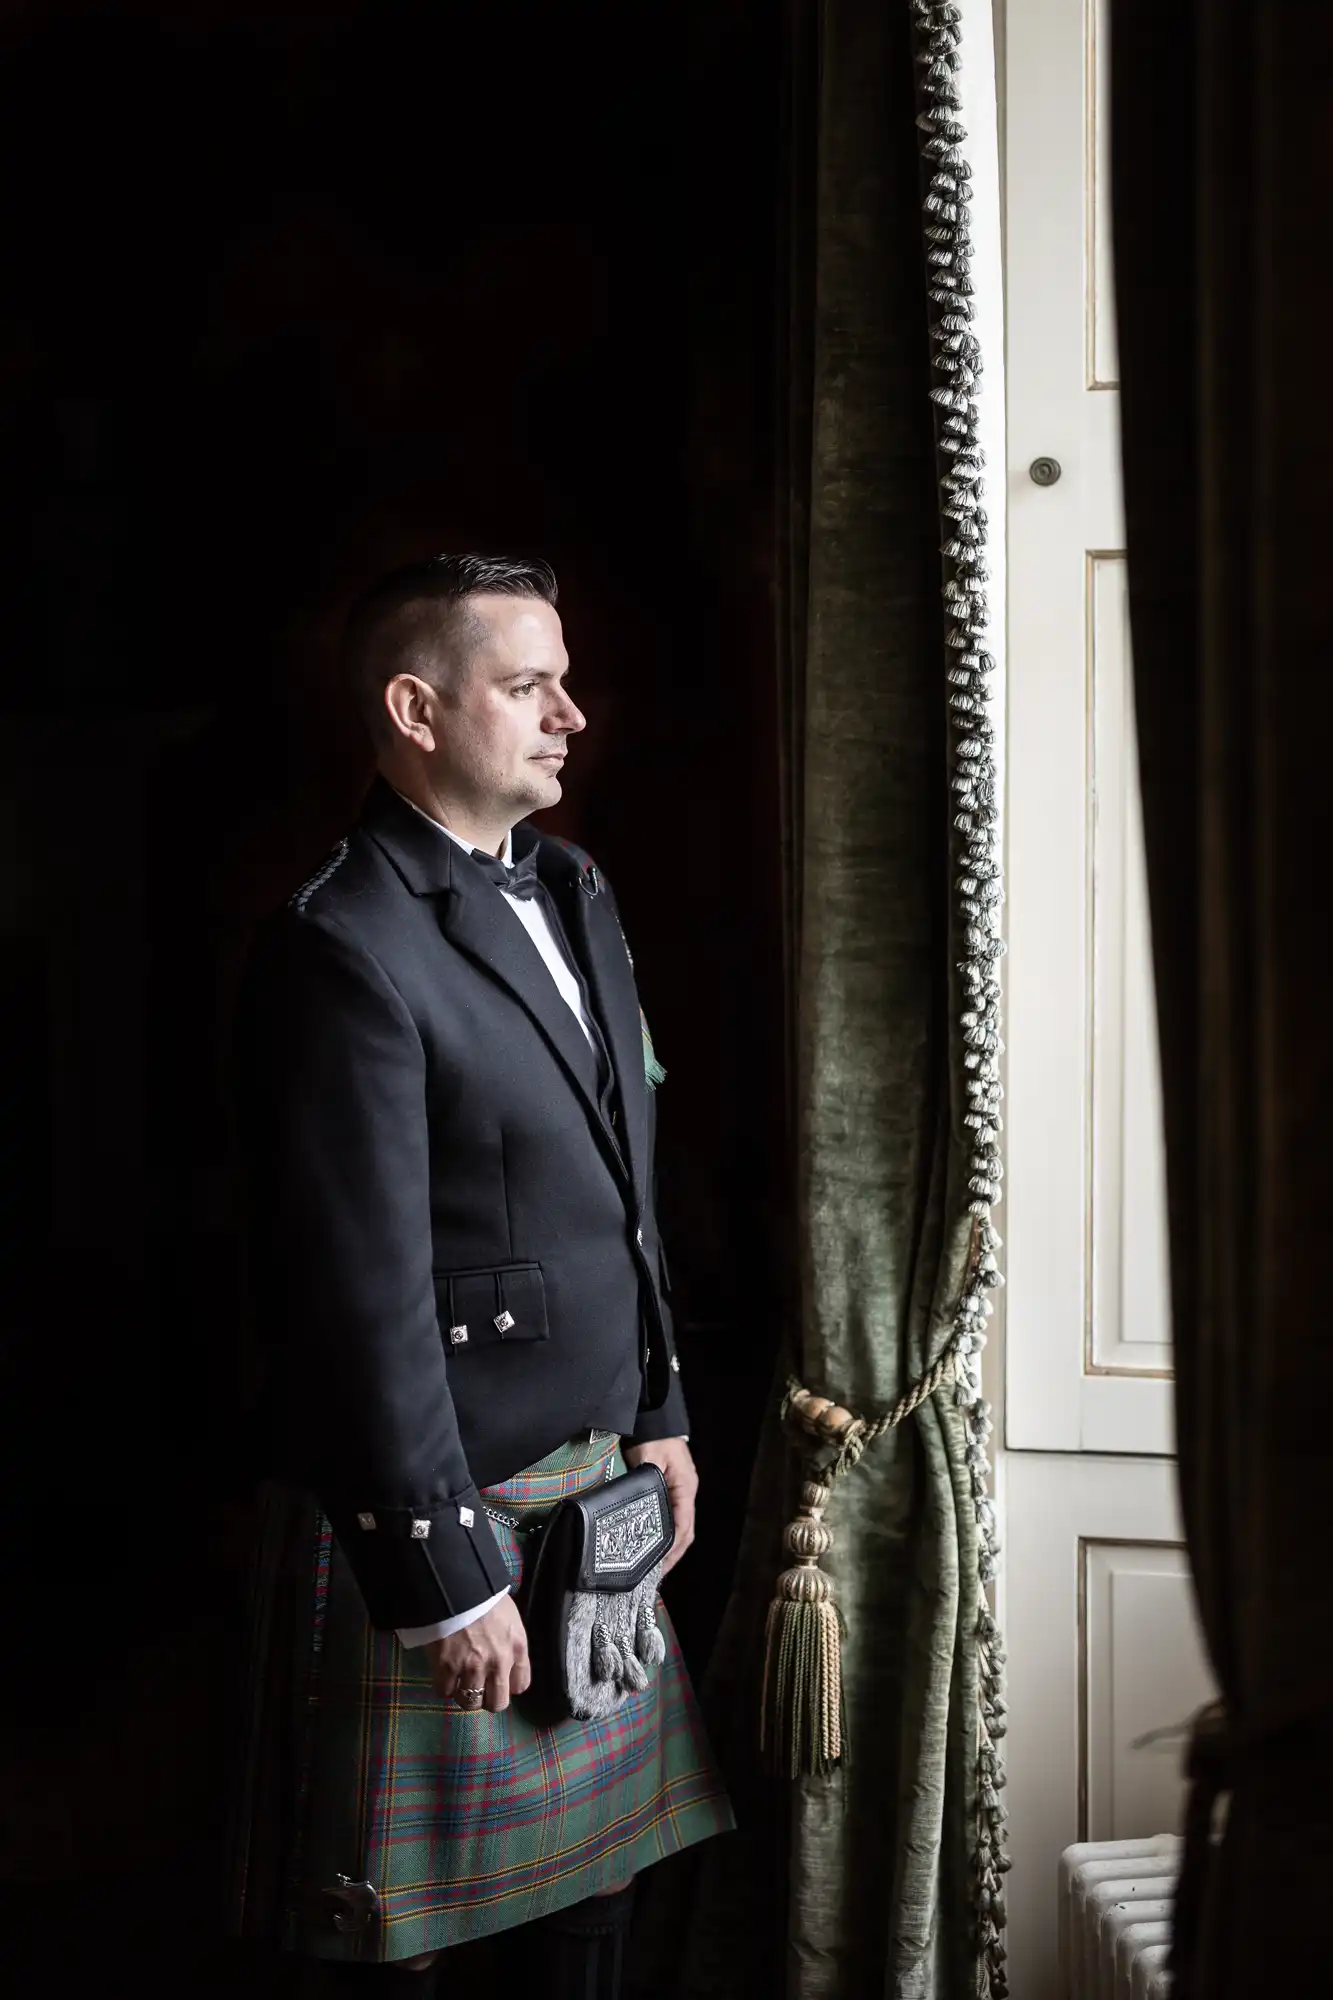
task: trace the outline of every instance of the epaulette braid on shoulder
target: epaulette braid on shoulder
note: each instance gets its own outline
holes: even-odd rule
[[[347,837],[343,837],[320,867],[290,898],[288,907],[299,912],[304,910],[311,897],[331,878],[345,859],[349,850],[349,841]]]

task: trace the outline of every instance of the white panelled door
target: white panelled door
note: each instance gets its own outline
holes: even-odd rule
[[[1010,1687],[1010,1943],[1014,1993],[1024,2000],[1053,2000],[1058,1991],[1055,1914],[1057,1854],[1069,1842],[1176,1831],[1181,1808],[1180,1747],[1153,1734],[1185,1719],[1211,1692],[1197,1633],[1175,1497],[1163,1145],[1128,633],[1109,214],[1107,0],[1007,0],[1004,36],[1008,582],[1007,840],[1008,844],[1006,1294],[1004,1399],[1005,1601]]]

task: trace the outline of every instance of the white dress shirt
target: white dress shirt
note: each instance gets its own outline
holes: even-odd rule
[[[580,989],[553,934],[542,897],[519,899],[500,891],[532,939],[562,998],[573,1012],[591,1047],[596,1048],[593,1031],[584,1011]],[[399,1640],[406,1647],[417,1647],[452,1634],[485,1616],[509,1593],[502,1592],[464,1612],[430,1625],[398,1629]],[[472,844],[414,806],[424,819],[471,854]],[[512,831],[507,838],[501,860],[512,869]]]

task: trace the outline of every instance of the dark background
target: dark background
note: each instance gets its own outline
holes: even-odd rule
[[[548,827],[584,841],[616,885],[666,1081],[660,1102],[660,1193],[704,1489],[701,1542],[668,1593],[696,1672],[721,1612],[786,1289],[777,836],[778,758],[771,591],[781,10],[769,0],[644,0],[613,10],[287,0],[191,6],[11,6],[0,22],[0,506],[0,1042],[7,1067],[0,1200],[6,1635],[0,1863],[9,1938],[65,1968],[148,1952],[210,1955],[246,1513],[232,1425],[244,1349],[222,1060],[230,986],[252,925],[314,869],[354,813],[369,767],[332,684],[332,653],[345,603],[387,564],[449,547],[542,553],[557,567],[577,698],[590,717]]]

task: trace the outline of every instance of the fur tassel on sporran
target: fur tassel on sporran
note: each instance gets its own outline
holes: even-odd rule
[[[803,1484],[800,1515],[784,1531],[784,1548],[797,1562],[782,1574],[767,1619],[760,1748],[774,1772],[788,1778],[827,1775],[841,1760],[845,1746],[842,1669],[843,1620],[833,1598],[833,1585],[817,1564],[833,1545],[834,1535],[822,1518],[831,1488],[818,1479]]]

